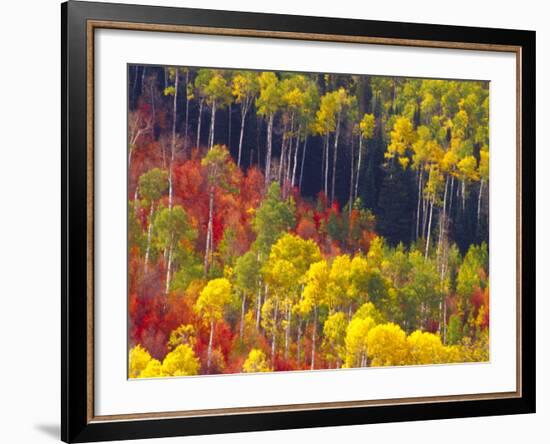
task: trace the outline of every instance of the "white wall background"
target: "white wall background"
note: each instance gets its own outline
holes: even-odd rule
[[[59,433],[60,313],[60,16],[58,0],[29,0],[22,2],[4,2],[0,22],[0,267],[0,442],[41,444],[57,441]],[[512,1],[507,0],[495,1],[463,0],[447,3],[436,0],[409,1],[405,0],[362,2],[356,0],[314,1],[279,0],[269,3],[250,0],[165,0],[117,1],[122,2],[280,13],[525,29],[537,30],[537,273],[539,277],[537,289],[538,414],[532,415],[404,423],[168,439],[148,442],[216,443],[345,442],[407,443],[412,444],[482,442],[545,442],[548,438],[548,422],[550,418],[550,384],[544,376],[550,374],[550,325],[544,315],[550,308],[547,297],[550,287],[545,273],[550,263],[545,254],[550,247],[550,206],[544,191],[550,187],[550,175],[542,169],[550,163],[549,136],[545,129],[549,118],[550,30],[544,2],[534,0]]]

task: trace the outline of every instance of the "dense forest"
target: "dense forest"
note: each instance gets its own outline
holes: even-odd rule
[[[488,361],[489,357],[489,84],[485,82],[350,75],[278,72],[130,65],[128,69],[128,256],[129,378],[226,373],[303,370]]]

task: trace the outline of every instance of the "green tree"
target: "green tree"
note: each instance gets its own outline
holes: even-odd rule
[[[238,258],[233,271],[235,278],[235,287],[241,294],[242,301],[241,306],[241,315],[239,335],[241,341],[243,340],[244,326],[244,318],[247,299],[252,298],[256,292],[258,295],[257,304],[259,304],[259,277],[261,265],[256,254],[252,251],[249,251]]]
[[[139,181],[139,187],[142,198],[148,201],[150,207],[148,223],[146,249],[144,263],[145,269],[147,269],[150,253],[151,240],[155,207],[155,202],[159,200],[168,187],[168,175],[166,171],[157,168],[153,168],[140,176]]]
[[[207,275],[213,252],[214,245],[213,230],[213,222],[215,207],[215,193],[217,188],[231,190],[231,186],[230,181],[232,173],[234,169],[234,165],[231,161],[230,155],[225,146],[214,145],[202,160],[201,164],[206,171],[207,175],[209,203],[209,211],[204,260],[204,274]]]
[[[257,236],[254,244],[261,256],[265,258],[268,254],[272,246],[281,235],[295,225],[295,207],[292,199],[282,200],[281,193],[279,184],[274,182],[269,187],[265,197],[260,206],[256,211],[252,223],[252,227]]]
[[[189,242],[195,239],[197,234],[191,224],[188,216],[181,206],[178,205],[171,208],[164,208],[157,213],[154,220],[155,232],[155,243],[159,248],[167,252],[167,258],[165,288],[165,294],[169,293],[174,254],[175,247],[181,242]]]

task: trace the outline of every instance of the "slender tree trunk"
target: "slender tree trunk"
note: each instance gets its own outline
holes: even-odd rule
[[[293,189],[296,184],[296,175],[298,159],[299,143],[299,134],[297,137],[294,155],[291,184],[291,185]]]
[[[484,184],[484,179],[481,179],[480,181],[480,185],[478,198],[477,213],[477,223],[479,226],[480,215],[481,203],[483,190]]]
[[[302,320],[300,319],[298,323],[297,333],[296,346],[297,344],[296,357],[296,361],[299,368],[301,361],[301,344],[302,324]]]
[[[334,204],[335,191],[336,173],[338,149],[338,145],[340,132],[340,127],[341,115],[339,114],[338,116],[335,135],[334,144],[334,153],[332,173],[331,194],[331,204]]]
[[[362,150],[362,142],[363,138],[360,134],[359,139],[359,146],[358,159],[356,176],[355,181],[355,187],[354,198],[355,200],[358,196],[358,192],[360,175],[361,170]]]
[[[429,200],[425,197],[423,197],[422,212],[423,213],[422,218],[422,228],[421,226],[422,234],[422,238],[424,238],[425,239],[427,227],[429,211],[428,212],[429,204]]]
[[[176,136],[177,105],[178,86],[178,82],[179,76],[177,68],[175,74],[175,75],[173,109],[172,129],[171,150],[171,157],[169,169],[169,207],[171,210],[173,203],[173,163],[175,154]]]
[[[286,166],[285,181],[288,184],[286,185],[291,184],[291,174],[292,166],[293,154],[296,150],[295,148],[293,152],[293,142],[296,138],[292,139],[292,134],[289,139],[288,146],[287,158],[286,162]]]
[[[349,216],[351,216],[351,214],[354,198],[353,200],[354,180],[354,142],[353,133],[351,136],[350,159],[350,179],[349,196],[348,201],[349,199],[348,206]]]
[[[279,167],[278,174],[277,172],[279,182],[281,183],[283,175],[283,171],[285,160],[286,149],[287,141],[287,124],[285,123],[283,130],[283,137],[281,145],[281,152],[279,162]]]
[[[261,283],[259,283],[258,288],[257,296],[256,309],[256,330],[259,331],[260,324],[261,304]]]
[[[301,164],[300,173],[299,184],[299,188],[301,191],[303,177],[304,165],[306,156],[307,144],[308,139],[307,134],[305,137],[303,149]]]
[[[156,112],[155,98],[153,86],[153,82],[151,82],[150,85],[151,104],[152,108],[152,125],[151,129],[152,135],[153,140],[156,140],[155,133]]]
[[[147,269],[150,252],[151,239],[153,222],[154,207],[154,203],[152,201],[151,203],[150,212],[149,217],[148,224],[146,249],[144,262],[144,266],[145,272]]]
[[[422,166],[420,166],[418,172],[418,190],[417,203],[416,224],[416,240],[418,240],[420,232],[420,210],[421,206],[422,190],[422,179],[423,175],[422,170]]]
[[[228,105],[228,137],[227,146],[230,151],[231,143],[231,129],[232,121],[231,123],[232,111],[232,107],[230,102]]]
[[[433,195],[430,203],[429,201],[430,210],[429,215],[429,219],[427,231],[427,235],[425,253],[425,260],[427,260],[429,251],[430,239],[432,221],[433,211],[434,199]]]
[[[165,294],[168,295],[170,286],[171,276],[171,272],[173,256],[173,239],[171,239],[169,249],[167,266],[166,273]]]
[[[204,103],[204,99],[200,99],[199,103],[198,122],[197,126],[196,145],[197,150],[200,146],[201,123],[202,121],[202,114]]]
[[[187,92],[189,81],[189,72],[187,69],[185,80],[185,118],[184,139],[184,150],[186,150],[187,146],[188,128],[189,106],[189,101]]]
[[[246,301],[246,297],[243,291],[242,298],[241,313],[240,332],[240,340],[241,344],[243,340],[244,326],[244,320]]]
[[[266,155],[265,176],[265,184],[267,188],[270,182],[270,173],[271,175],[270,169],[271,165],[272,145],[272,132],[273,128],[274,114],[271,114],[268,119],[267,138],[267,151]]]
[[[145,78],[146,66],[144,66],[142,72],[141,80],[140,91],[140,95],[143,95],[144,80]]]
[[[452,174],[451,179],[449,197],[449,201],[448,212],[449,218],[452,218],[453,197],[454,195],[454,177]]]
[[[216,115],[216,101],[214,100],[212,104],[211,121],[210,129],[209,134],[209,143],[208,141],[209,150],[212,149],[214,142],[215,121]]]
[[[204,263],[204,275],[206,276],[208,272],[209,265],[210,251],[211,245],[213,244],[212,239],[213,223],[214,201],[214,187],[211,187],[209,195],[209,216],[207,230],[207,234],[205,250]]]
[[[441,255],[440,254],[441,244],[443,237],[443,233],[445,229],[446,219],[446,206],[448,187],[449,178],[450,177],[446,176],[444,192],[443,205],[440,211],[439,230],[438,241],[437,252],[437,256]]]
[[[242,104],[241,113],[241,122],[239,138],[238,157],[237,166],[240,167],[241,159],[242,148],[244,133],[245,122],[246,116],[248,110],[246,106]]]
[[[214,327],[214,321],[215,320],[211,319],[210,324],[210,333],[208,346],[207,357],[207,370],[209,370],[210,369],[212,352],[213,341]]]
[[[315,358],[316,340],[317,318],[317,307],[315,304],[314,309],[314,316],[312,328],[313,328],[312,335],[312,341],[311,360],[311,369],[312,371],[315,367]]]
[[[278,308],[278,300],[277,300],[275,305],[274,312],[274,322],[272,335],[271,356],[272,363],[274,362],[276,346],[276,338],[277,328]]]
[[[139,187],[137,184],[135,189],[134,196],[134,217],[137,217],[139,209],[139,205],[138,194]]]
[[[135,69],[135,73],[133,89],[132,100],[135,107],[136,104],[136,93],[138,80],[139,72],[139,66],[136,66]]]

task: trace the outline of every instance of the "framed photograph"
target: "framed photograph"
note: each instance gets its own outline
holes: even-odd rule
[[[535,32],[524,31],[68,1],[62,5],[62,440],[80,442],[527,413],[535,412]]]

